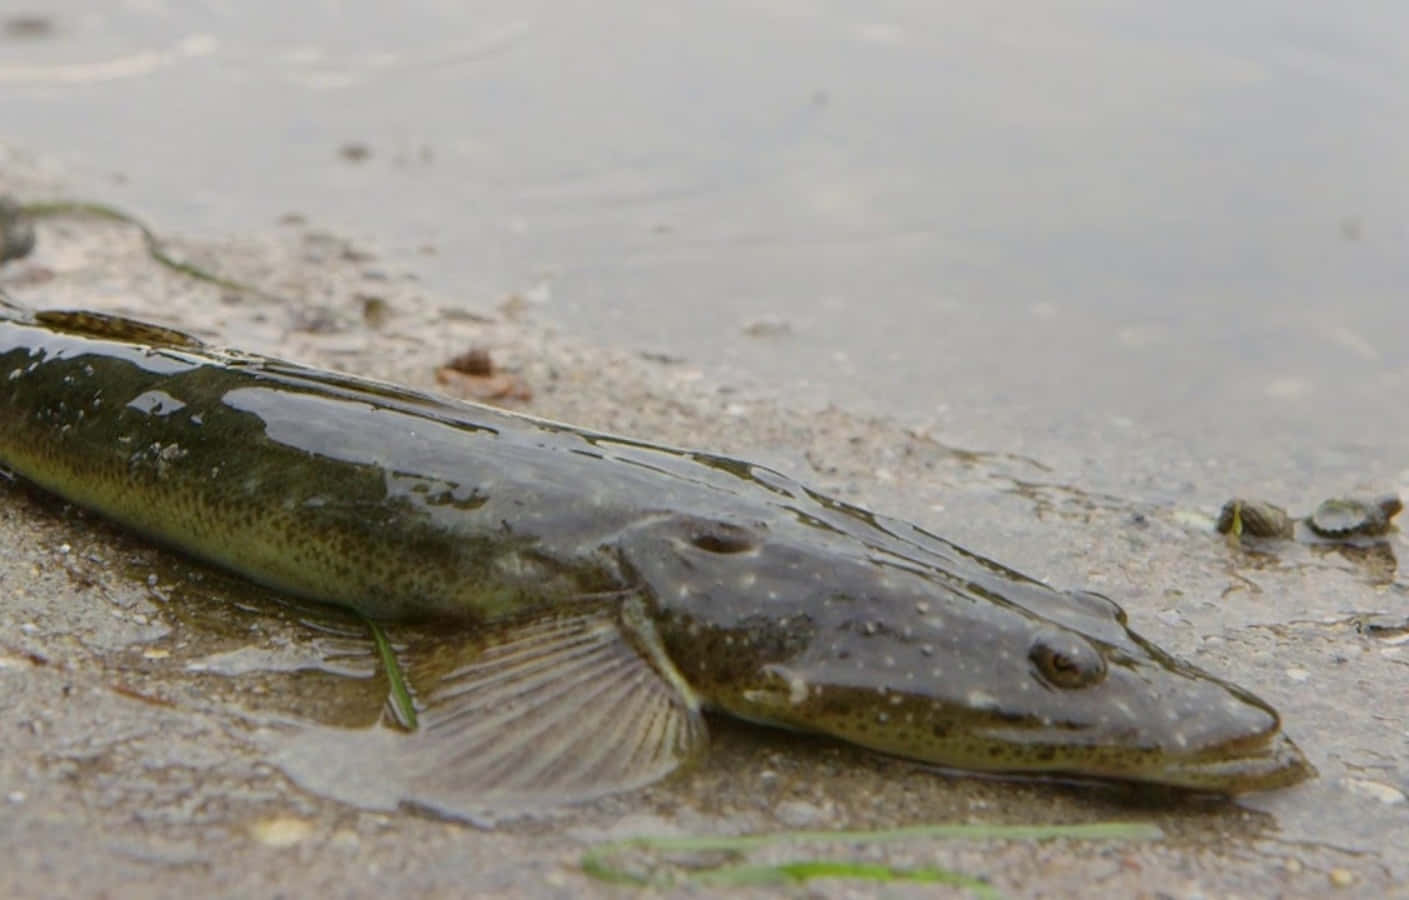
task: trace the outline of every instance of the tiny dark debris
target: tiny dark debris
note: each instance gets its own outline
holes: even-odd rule
[[[56,31],[54,22],[51,18],[37,14],[22,14],[11,15],[4,20],[3,29],[4,34],[8,37],[20,39],[32,39],[49,37]]]

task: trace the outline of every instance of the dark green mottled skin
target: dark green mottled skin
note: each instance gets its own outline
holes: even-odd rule
[[[1002,771],[1050,771],[1163,782],[1232,792],[1278,786],[1305,778],[1310,770],[1261,700],[1172,659],[1128,630],[1117,606],[1097,595],[1058,592],[916,528],[827,498],[771,470],[723,457],[663,448],[270,360],[210,349],[178,334],[130,323],[0,310],[0,462],[25,478],[165,542],[283,591],[389,619],[446,619],[475,630],[588,595],[630,591],[643,598],[669,661],[704,703],[742,717],[833,735],[887,752],[951,766]],[[1077,661],[1077,687],[1049,661]]]

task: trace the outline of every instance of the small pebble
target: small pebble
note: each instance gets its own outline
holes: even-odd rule
[[[18,14],[11,16],[4,21],[3,31],[6,36],[14,38],[29,39],[48,37],[56,31],[53,20],[46,16],[35,14]]]
[[[555,869],[547,872],[544,876],[544,881],[548,886],[558,888],[565,887],[568,883],[568,878],[561,870]]]
[[[1348,887],[1354,884],[1356,879],[1354,874],[1348,870],[1343,868],[1334,868],[1328,873],[1328,877],[1332,885],[1339,888]]]
[[[371,157],[372,153],[371,149],[367,144],[359,142],[349,142],[339,148],[339,156],[346,161],[350,162],[359,163],[365,161]]]
[[[814,804],[803,801],[784,801],[777,806],[774,812],[777,819],[784,824],[792,828],[805,828],[813,826],[819,823],[823,816],[823,810]]]
[[[792,326],[785,320],[776,316],[769,315],[758,318],[745,323],[741,329],[742,333],[750,337],[767,338],[775,338],[789,336],[792,332]]]
[[[312,833],[313,825],[306,820],[289,816],[278,816],[260,820],[250,826],[250,834],[257,841],[268,846],[280,848],[296,845],[304,840]]]
[[[1343,783],[1349,791],[1360,796],[1375,800],[1386,805],[1404,804],[1409,801],[1405,793],[1391,785],[1367,779],[1353,778],[1346,778]]]

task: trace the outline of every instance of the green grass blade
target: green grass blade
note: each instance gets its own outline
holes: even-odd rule
[[[1155,824],[1109,822],[1073,825],[1012,826],[998,825],[926,825],[871,831],[798,831],[723,837],[639,837],[600,844],[585,851],[580,863],[585,874],[604,882],[652,887],[666,887],[684,882],[721,886],[739,886],[804,882],[819,878],[842,878],[880,882],[918,882],[941,883],[964,888],[985,899],[998,896],[993,887],[981,879],[939,867],[900,868],[871,863],[831,859],[790,861],[777,864],[729,864],[691,870],[681,875],[645,875],[608,862],[611,856],[627,850],[653,851],[664,854],[712,852],[736,855],[777,844],[851,843],[868,845],[905,840],[1157,840],[1164,834]]]
[[[363,617],[365,623],[371,634],[388,681],[389,692],[388,705],[400,726],[406,730],[413,731],[419,726],[414,701],[403,675],[396,655],[382,628],[373,620]]]
[[[125,224],[136,228],[142,236],[149,256],[158,263],[180,274],[230,290],[275,300],[280,298],[251,285],[221,276],[197,265],[176,259],[168,253],[157,235],[140,219],[118,208],[98,203],[74,201],[23,204],[19,209],[20,214],[34,219],[65,216],[86,217]]]

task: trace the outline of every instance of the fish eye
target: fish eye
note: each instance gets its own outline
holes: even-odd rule
[[[733,554],[745,552],[754,549],[757,545],[757,538],[749,531],[741,527],[721,522],[700,523],[699,528],[690,537],[691,544],[697,548],[714,554]]]
[[[1096,648],[1074,632],[1050,630],[1040,633],[1034,640],[1028,656],[1044,680],[1055,687],[1066,689],[1084,688],[1100,682],[1106,674],[1105,660]]]

